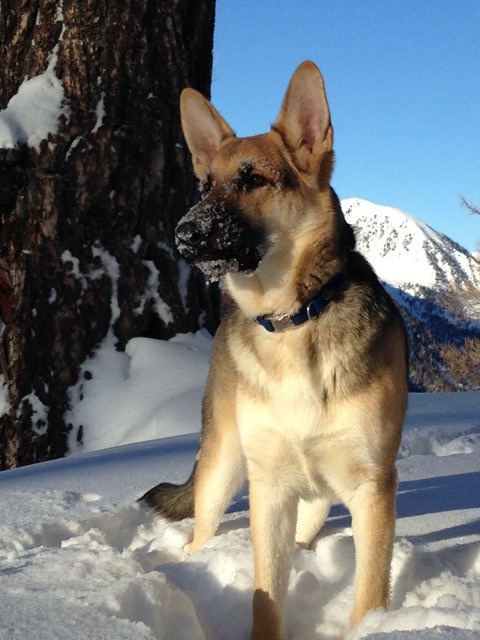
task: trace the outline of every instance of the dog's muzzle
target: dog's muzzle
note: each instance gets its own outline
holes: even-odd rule
[[[203,201],[192,208],[180,221],[176,229],[176,241],[179,252],[187,261],[196,265],[208,276],[212,279],[217,279],[229,272],[238,272],[253,273],[258,266],[263,256],[265,243],[263,232],[247,223],[235,209],[225,208],[219,204],[211,204]]]

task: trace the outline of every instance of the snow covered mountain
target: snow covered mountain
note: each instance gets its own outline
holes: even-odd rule
[[[357,247],[368,259],[381,279],[391,285],[418,296],[424,288],[438,290],[454,285],[460,285],[470,282],[480,282],[480,273],[479,264],[472,254],[446,236],[435,231],[423,222],[399,209],[377,205],[361,199],[351,198],[342,201],[342,207],[349,223],[356,229]]]
[[[440,356],[441,345],[451,343],[461,345],[466,337],[480,337],[480,316],[475,308],[452,309],[455,305],[455,294],[468,285],[480,290],[480,265],[475,256],[446,236],[435,231],[416,218],[396,208],[381,206],[356,198],[342,200],[342,207],[348,221],[355,229],[358,250],[365,255],[389,290],[403,312],[410,338],[412,387],[420,390],[439,391],[473,387],[466,381],[459,386],[445,366]]]

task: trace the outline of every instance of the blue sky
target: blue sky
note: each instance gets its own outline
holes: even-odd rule
[[[217,0],[212,91],[212,101],[239,136],[250,135],[267,131],[277,115],[284,92],[294,68],[306,58],[315,61],[324,74],[335,133],[336,163],[333,185],[341,198],[358,197],[403,209],[473,251],[480,238],[480,217],[470,215],[460,205],[460,196],[480,205],[480,1],[473,0]]]

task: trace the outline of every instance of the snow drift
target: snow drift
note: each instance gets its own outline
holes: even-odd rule
[[[71,414],[85,425],[83,451],[66,458],[0,474],[2,514],[0,529],[0,640],[29,640],[33,633],[37,640],[97,640],[108,637],[117,640],[243,640],[248,639],[253,578],[253,560],[248,524],[248,503],[244,491],[239,494],[215,537],[198,553],[187,559],[183,550],[193,522],[167,524],[135,504],[138,497],[158,481],[183,481],[191,470],[198,443],[200,396],[206,373],[210,340],[204,334],[178,337],[172,341],[133,340],[125,354],[118,354],[108,344],[87,364],[94,377],[85,383]],[[479,637],[480,628],[480,394],[413,394],[398,463],[400,478],[397,532],[394,552],[391,611],[371,611],[351,633],[346,624],[353,597],[354,551],[350,519],[343,507],[335,506],[311,551],[296,549],[287,605],[287,624],[292,640],[326,640],[370,638],[374,640],[462,640]],[[100,448],[122,442],[134,443],[113,448]],[[173,437],[162,437],[162,433],[178,434]]]

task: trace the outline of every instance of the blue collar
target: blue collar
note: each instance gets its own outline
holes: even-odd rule
[[[306,305],[300,309],[300,311],[293,315],[271,316],[261,315],[254,319],[269,332],[279,332],[302,325],[309,320],[316,319],[324,311],[340,289],[344,281],[345,275],[343,271],[340,271],[328,281],[316,296]]]

